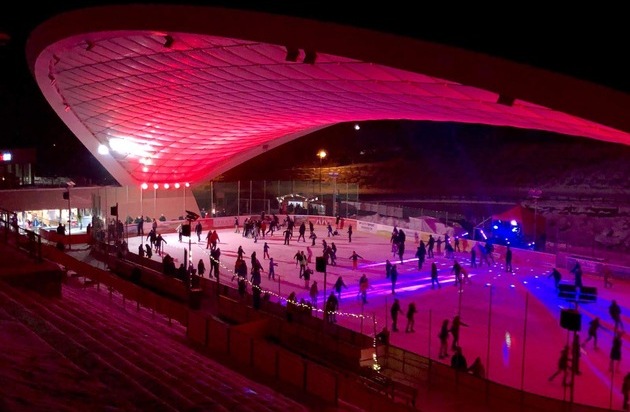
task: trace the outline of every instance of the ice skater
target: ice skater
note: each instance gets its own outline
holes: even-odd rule
[[[397,332],[398,330],[397,323],[399,314],[404,314],[404,313],[401,308],[400,304],[399,299],[395,298],[393,303],[390,309],[390,313],[392,320],[392,331]]]
[[[416,252],[415,257],[418,258],[418,270],[422,269],[423,262],[424,263],[427,251],[426,252],[426,247],[423,241],[420,241],[420,243],[418,247]]]
[[[506,272],[511,272],[513,271],[512,264],[512,251],[509,244],[508,244],[506,249],[505,260],[505,268]]]
[[[600,319],[599,317],[595,317],[589,322],[588,335],[587,339],[583,342],[581,346],[585,348],[587,343],[593,339],[594,349],[598,351],[597,342],[598,338],[597,334],[598,330],[601,326]]]
[[[263,259],[270,258],[269,251],[270,248],[267,242],[265,242],[263,248]]]
[[[550,274],[549,273],[548,277],[553,277],[556,291],[560,290],[559,289],[559,287],[562,277],[562,276],[560,272],[557,268],[554,268]]]
[[[553,381],[557,375],[563,373],[563,386],[567,386],[568,371],[569,361],[569,345],[567,344],[562,348],[558,361],[557,365],[557,369],[548,379],[549,382]]]
[[[442,288],[438,280],[438,270],[437,266],[435,262],[432,262],[431,267],[431,279],[432,289],[434,289],[436,284],[437,284],[438,288]]]
[[[392,286],[392,294],[395,294],[396,281],[397,281],[398,274],[396,265],[393,265],[391,269],[390,278]]]
[[[439,358],[442,359],[448,357],[448,347],[449,325],[449,319],[444,319],[438,336],[440,343]]]
[[[356,270],[358,267],[358,259],[363,259],[363,257],[357,254],[356,251],[353,251],[352,255],[348,258],[352,260],[352,270]]]
[[[405,333],[411,333],[415,332],[414,325],[415,327],[415,315],[417,312],[416,306],[414,302],[410,302],[408,308],[406,315],[407,321]]]
[[[621,309],[619,305],[617,304],[616,300],[613,299],[609,307],[609,313],[611,317],[614,322],[614,331],[621,330],[625,329],[621,320]]]
[[[461,321],[460,315],[455,315],[451,323],[451,326],[449,330],[452,336],[453,336],[453,340],[451,346],[451,350],[455,350],[459,345],[460,330],[461,326],[468,326],[467,324]]]
[[[268,275],[268,279],[273,280],[275,280],[275,267],[279,266],[278,265],[278,264],[274,262],[274,258],[270,257],[269,260],[269,266]]]

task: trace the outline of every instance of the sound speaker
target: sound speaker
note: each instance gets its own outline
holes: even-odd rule
[[[327,264],[326,259],[322,256],[318,257],[316,257],[316,259],[315,263],[316,263],[315,267],[317,272],[326,272],[326,268]]]
[[[559,284],[558,287],[558,296],[563,299],[570,300],[575,300],[577,295],[577,289],[575,285],[569,284]]]
[[[580,302],[589,303],[596,302],[597,298],[597,288],[595,287],[589,287],[583,286],[580,290],[579,298]]]
[[[560,325],[561,327],[570,331],[581,331],[581,321],[582,315],[577,311],[573,309],[563,309],[561,312]]]
[[[191,225],[187,224],[189,225],[182,225],[182,236],[186,236],[189,237],[191,236]]]

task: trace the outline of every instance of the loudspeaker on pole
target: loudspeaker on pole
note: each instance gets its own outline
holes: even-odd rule
[[[316,257],[315,263],[316,263],[315,267],[317,272],[321,272],[325,273],[326,271],[326,259],[322,256],[318,256],[320,257]]]
[[[561,309],[560,325],[561,327],[570,331],[581,331],[581,320],[582,316],[577,310],[573,309]]]

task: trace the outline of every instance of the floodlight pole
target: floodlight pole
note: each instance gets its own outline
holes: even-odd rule
[[[340,174],[337,172],[330,172],[328,175],[332,178],[333,182],[333,186],[332,205],[332,212],[333,216],[337,216],[337,178]]]
[[[69,216],[68,223],[69,221],[68,232],[68,249],[71,250],[71,224],[71,213],[70,194],[70,185],[68,185],[68,210]]]
[[[534,201],[534,219],[533,242],[533,250],[537,250],[537,202],[540,197],[541,197],[542,193],[543,192],[539,189],[530,189],[529,191],[529,195]]]
[[[68,222],[69,222],[68,229],[68,249],[71,250],[71,220],[71,210],[70,191],[71,187],[75,186],[75,184],[73,181],[69,181],[65,184],[67,184],[68,202],[68,211],[69,215]]]
[[[188,258],[186,271],[187,269],[188,271],[192,263],[192,248],[191,244],[192,234],[192,220],[188,219],[189,231],[188,254]],[[192,271],[190,271],[189,274],[190,283],[188,286],[190,289],[192,286],[192,281],[193,283],[192,275]]]
[[[320,161],[319,170],[319,181],[320,201],[323,206],[324,204],[323,198],[322,183],[322,164],[323,158],[327,157],[327,153],[326,151],[322,149],[322,150],[318,151],[317,156],[318,156]],[[324,213],[325,215],[325,211],[324,209]]]

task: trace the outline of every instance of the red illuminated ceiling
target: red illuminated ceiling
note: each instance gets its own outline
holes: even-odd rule
[[[579,82],[496,59],[415,40],[393,38],[388,35],[270,15],[206,8],[202,9],[173,7],[160,14],[153,9],[125,6],[77,12],[61,16],[40,27],[29,42],[28,53],[34,75],[46,99],[73,132],[121,184],[199,182],[207,180],[271,148],[314,131],[341,122],[394,119],[461,122],[544,130],[626,144],[630,143],[630,134],[620,130],[540,104],[567,101],[569,110],[575,96],[552,96]],[[286,61],[288,44],[300,50],[296,61]],[[304,63],[305,49],[317,51],[314,64]],[[507,104],[499,104],[499,93],[490,89],[506,90]],[[598,87],[586,85],[584,98],[598,91]],[[509,96],[530,96],[530,102],[516,98],[512,103]],[[403,44],[407,55],[394,52]],[[519,76],[527,79],[530,84],[518,84]],[[109,154],[99,154],[99,148],[108,147]]]

